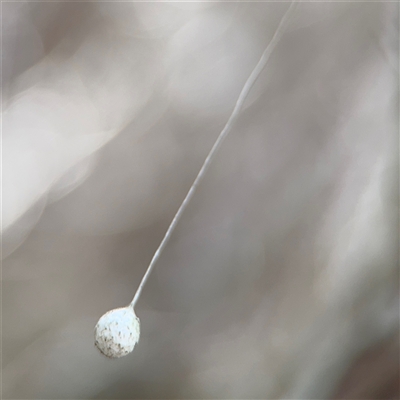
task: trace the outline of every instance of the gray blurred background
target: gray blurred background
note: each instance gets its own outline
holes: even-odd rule
[[[131,355],[119,360],[107,360],[93,347],[93,326],[104,312],[129,303],[153,254],[207,154],[229,116],[243,84],[272,37],[289,3],[221,2],[76,2],[2,2],[3,153],[2,212],[3,242],[2,285],[2,397],[13,399],[257,398],[262,399],[399,399],[398,118],[398,38],[399,4],[379,2],[309,2],[300,4],[266,69],[256,83],[237,122],[191,202],[149,281],[136,310],[141,322],[141,340]]]

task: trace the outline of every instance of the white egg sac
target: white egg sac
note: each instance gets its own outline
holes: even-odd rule
[[[104,355],[110,358],[118,358],[129,354],[134,348],[140,337],[140,322],[138,318],[135,314],[132,308],[128,306],[126,307],[115,309],[108,312],[101,317],[95,327],[95,345]]]

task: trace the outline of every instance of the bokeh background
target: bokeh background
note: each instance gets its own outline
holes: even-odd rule
[[[93,346],[93,327],[103,312],[129,303],[153,254],[207,154],[229,116],[243,84],[272,37],[289,2],[2,2],[2,99],[3,165],[2,182],[2,396],[6,399],[256,398],[261,399],[399,399],[399,268],[398,237],[399,4],[394,2],[301,2],[300,3],[286,31],[250,95],[240,117],[192,200],[150,279],[136,310],[141,322],[141,340],[132,354],[120,360],[107,360]]]

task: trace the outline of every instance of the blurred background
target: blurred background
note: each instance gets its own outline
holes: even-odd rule
[[[135,312],[141,320],[141,340],[131,355],[115,361],[104,358],[93,345],[93,328],[99,317],[108,310],[129,304],[153,254],[210,149],[227,120],[244,83],[272,37],[290,3],[284,2],[2,2],[2,126],[3,130],[2,219],[2,397],[12,399],[258,398],[263,399],[399,399],[399,354],[398,151],[399,4],[387,2],[324,2],[301,3],[247,100],[240,117],[196,193],[153,272]]]

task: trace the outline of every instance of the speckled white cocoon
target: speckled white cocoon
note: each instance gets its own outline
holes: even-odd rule
[[[95,344],[102,353],[108,357],[113,358],[118,358],[126,355],[132,351],[139,340],[140,332],[140,322],[131,307],[125,307],[112,310],[103,315],[99,320],[95,328]]]

